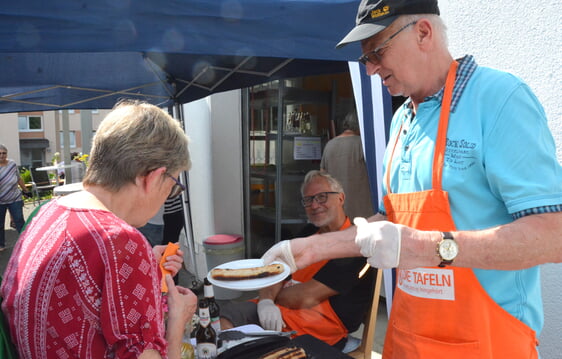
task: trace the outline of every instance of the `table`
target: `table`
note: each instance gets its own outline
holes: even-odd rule
[[[54,188],[53,193],[56,196],[62,196],[83,190],[83,186],[81,182],[75,182],[77,183],[73,183],[65,185],[58,186]]]
[[[39,167],[34,170],[39,171],[44,171],[49,172],[53,171],[55,175],[56,180],[54,180],[50,183],[57,185],[55,186],[59,186],[61,183],[58,172],[59,169],[68,168],[72,167],[72,164],[68,165],[64,164],[63,165],[59,164],[60,165],[55,165],[49,166]]]
[[[68,168],[72,167],[72,163],[71,165],[56,165],[40,167],[36,168],[36,170],[41,171],[52,171],[64,168]]]

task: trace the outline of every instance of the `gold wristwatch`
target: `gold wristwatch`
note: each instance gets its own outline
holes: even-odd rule
[[[457,242],[454,239],[452,233],[448,232],[442,232],[442,240],[438,243],[437,250],[437,255],[441,258],[441,262],[438,267],[444,267],[447,265],[451,265],[453,261],[456,257],[458,255],[459,249]]]

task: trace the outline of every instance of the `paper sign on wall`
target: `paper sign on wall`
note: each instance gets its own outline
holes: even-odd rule
[[[294,137],[294,147],[293,152],[294,160],[320,160],[322,155],[321,150],[321,137]]]

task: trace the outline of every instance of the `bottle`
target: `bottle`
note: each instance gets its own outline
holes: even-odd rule
[[[220,308],[214,297],[214,293],[213,286],[205,276],[204,281],[204,296],[209,306],[209,310],[210,314],[211,324],[217,335],[220,334],[221,329],[220,324]]]
[[[217,355],[217,335],[211,324],[208,304],[206,299],[199,300],[199,312],[200,322],[196,334],[196,351],[198,359],[215,359]]]
[[[191,343],[191,331],[192,324],[189,320],[186,324],[184,331],[184,335],[182,340],[181,355],[180,359],[195,359],[195,354],[194,349]]]

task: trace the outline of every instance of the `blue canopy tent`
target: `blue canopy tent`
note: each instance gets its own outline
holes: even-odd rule
[[[354,61],[361,52],[357,43],[335,50],[335,43],[352,28],[359,0],[182,0],[169,1],[147,0],[30,0],[17,2],[4,2],[0,8],[0,113],[65,109],[94,109],[111,108],[121,97],[136,98],[165,107],[177,106],[215,93],[283,78],[351,71],[359,117],[363,122],[363,136],[370,179],[376,179],[380,169],[380,152],[385,146],[391,106],[388,93],[381,88],[380,78],[373,81],[361,73]],[[378,181],[373,181],[373,201],[377,207]]]
[[[360,49],[351,46],[339,51],[334,48],[338,38],[351,28],[357,5],[357,0],[245,0],[233,1],[197,0],[162,1],[151,0],[133,1],[72,1],[58,0],[46,1],[31,0],[2,4],[0,16],[0,112],[7,112],[58,109],[88,109],[111,108],[118,98],[133,96],[162,106],[188,102],[214,93],[282,78],[347,71],[345,61],[355,58]]]

